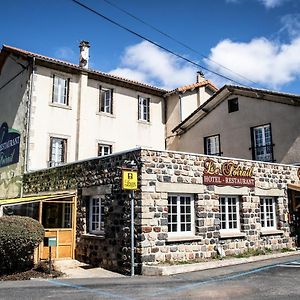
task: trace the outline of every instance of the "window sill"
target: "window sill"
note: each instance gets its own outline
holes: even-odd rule
[[[104,112],[97,112],[96,114],[99,116],[107,117],[111,118],[115,118],[117,117],[113,114]]]
[[[266,230],[262,230],[260,234],[263,235],[280,235],[284,233],[284,231],[275,229],[264,229]]]
[[[50,102],[49,105],[50,106],[58,108],[64,108],[62,109],[72,110],[72,107],[68,105],[56,103]]]
[[[220,232],[220,239],[235,238],[243,238],[247,235],[245,233],[241,232]]]
[[[199,236],[193,235],[189,235],[185,236],[172,236],[167,238],[167,242],[170,242],[185,241],[202,240],[203,238]]]
[[[140,120],[139,118],[138,123],[140,124],[147,125],[151,125],[151,122],[149,122],[145,120]]]
[[[99,239],[105,239],[104,233],[95,234],[85,233],[87,234],[82,234],[83,239],[84,238],[91,239],[96,239],[94,238]]]

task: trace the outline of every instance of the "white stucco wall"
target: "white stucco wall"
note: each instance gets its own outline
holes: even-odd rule
[[[0,127],[3,122],[7,123],[9,128],[12,128],[20,132],[20,145],[19,162],[11,165],[0,168],[0,198],[15,197],[20,196],[21,190],[21,175],[23,171],[25,147],[26,118],[28,97],[30,88],[29,84],[30,68],[26,69],[16,77],[17,74],[22,71],[22,67],[14,61],[14,57],[8,57],[4,63],[1,71],[0,82],[1,89],[0,92]],[[27,66],[28,62],[19,60],[24,66]]]
[[[47,164],[49,160],[50,136],[61,137],[67,139],[67,161],[74,161],[75,157],[76,118],[77,118],[78,84],[79,79],[78,75],[72,75],[58,71],[50,70],[48,68],[37,66],[33,82],[33,88],[29,141],[30,148],[29,157],[29,170],[34,170],[47,167]],[[70,78],[69,102],[69,106],[60,105],[52,103],[52,94],[53,76],[54,74]]]
[[[89,158],[97,156],[97,147],[98,143],[112,144],[113,152],[124,150],[140,146],[164,149],[164,136],[165,132],[164,115],[164,102],[163,98],[135,91],[127,88],[106,84],[93,79],[88,79],[87,75],[70,74],[37,66],[34,78],[34,90],[32,100],[32,107],[30,133],[30,151],[29,170],[34,170],[46,167],[49,160],[50,136],[67,138],[67,162]],[[69,106],[52,104],[52,87],[54,74],[70,78]],[[113,89],[113,114],[99,113],[99,86]],[[138,121],[138,95],[150,98],[150,123]]]
[[[178,137],[169,145],[169,149],[183,151],[198,153],[204,153],[204,137],[213,135],[220,134],[221,150],[224,156],[248,159],[252,159],[251,142],[250,128],[261,125],[271,123],[272,135],[274,145],[274,159],[279,163],[294,163],[300,161],[300,108],[295,106],[255,99],[239,96],[239,111],[228,113],[228,104],[226,100],[224,101],[211,112],[195,125],[182,135]],[[234,96],[229,97],[234,99]]]

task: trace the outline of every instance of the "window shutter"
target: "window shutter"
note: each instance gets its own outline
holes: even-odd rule
[[[50,142],[49,157],[49,166],[53,165],[52,164],[52,155],[53,141],[53,137],[50,137]]]
[[[56,102],[55,101],[55,75],[53,75],[53,79],[52,92],[52,103]]]
[[[150,122],[150,98],[148,98],[147,101],[147,121]]]
[[[66,95],[65,104],[68,105],[69,105],[69,101],[70,87],[70,79],[69,77],[66,81]]]
[[[207,151],[207,137],[204,137],[204,154],[208,155],[206,154],[208,154]]]
[[[250,128],[251,142],[251,146],[250,150],[252,150],[252,159],[255,160],[255,149],[254,134],[254,128],[252,127]]]
[[[113,89],[111,89],[111,93],[110,106],[110,113],[113,114]]]
[[[62,141],[62,155],[63,161],[61,162],[66,162],[67,160],[67,153],[66,149],[67,145],[67,141],[68,140],[64,139]]]
[[[141,112],[140,111],[141,102],[140,104],[141,100],[141,98],[142,97],[138,96],[138,120],[142,119],[140,117],[141,113],[140,115]]]
[[[103,111],[103,104],[102,97],[103,99],[102,94],[102,86],[99,86],[99,112]]]

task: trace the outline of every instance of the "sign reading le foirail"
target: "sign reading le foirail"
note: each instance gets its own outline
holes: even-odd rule
[[[216,162],[211,159],[204,160],[204,168],[203,183],[207,185],[219,185],[238,186],[242,186],[255,187],[255,180],[253,177],[254,166],[247,168],[242,166],[231,161],[225,162],[218,166]]]
[[[13,129],[9,129],[7,123],[4,122],[0,127],[0,168],[6,166],[17,163],[19,160],[20,136],[19,132]]]

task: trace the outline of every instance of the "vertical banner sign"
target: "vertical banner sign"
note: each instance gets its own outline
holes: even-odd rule
[[[3,167],[13,164],[17,163],[19,160],[20,137],[20,133],[17,131],[13,129],[9,129],[7,123],[4,122],[1,126],[0,129],[0,168]]]
[[[125,190],[137,190],[138,184],[137,175],[137,171],[133,170],[124,170],[126,169],[122,170],[122,189]]]

